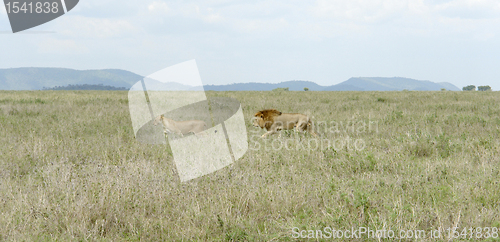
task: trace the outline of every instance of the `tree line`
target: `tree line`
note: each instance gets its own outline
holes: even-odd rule
[[[78,85],[80,84],[75,85],[69,84],[71,85],[63,86],[56,86],[52,88],[48,88],[44,87],[43,90],[114,90],[112,91],[119,90],[128,90],[127,88],[123,87],[117,87],[100,84],[94,85],[96,84],[86,84]]]
[[[469,85],[467,86],[462,88],[463,91],[476,91],[476,86],[474,85]],[[484,86],[478,86],[477,89],[479,91],[490,91],[492,90],[490,86],[488,85]]]

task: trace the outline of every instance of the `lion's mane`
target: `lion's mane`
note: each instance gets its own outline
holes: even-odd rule
[[[279,111],[275,109],[268,109],[257,112],[254,116],[254,117],[258,118],[262,118],[265,126],[263,127],[261,123],[261,128],[267,128],[265,129],[269,130],[274,122],[274,118],[277,116],[280,116],[282,113]]]

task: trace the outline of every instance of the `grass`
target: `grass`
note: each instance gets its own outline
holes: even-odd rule
[[[180,183],[169,146],[140,144],[135,140],[128,110],[127,91],[47,91],[25,92],[1,91],[0,99],[0,240],[20,240],[179,241],[191,240],[208,241],[294,241],[292,229],[319,230],[328,227],[339,229],[359,228],[431,231],[438,228],[461,227],[500,227],[500,143],[500,97],[497,92],[275,92],[210,92],[206,95],[234,97],[240,101],[247,121],[256,111],[266,108],[275,108],[283,112],[309,113],[319,123],[316,127],[323,140],[337,141],[336,145],[327,146],[315,145],[311,136],[289,133],[264,140],[258,138],[264,131],[255,129],[247,122],[250,148],[242,159],[219,171],[185,183]],[[344,145],[348,141],[358,142],[359,147]],[[286,142],[291,148],[283,148]]]

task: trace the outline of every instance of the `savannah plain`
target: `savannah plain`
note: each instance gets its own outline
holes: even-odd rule
[[[233,97],[240,100],[247,124],[249,149],[243,158],[219,171],[184,183],[180,183],[169,146],[141,144],[135,139],[128,109],[127,91],[0,91],[0,240],[31,241],[41,240],[118,241],[304,241],[294,238],[293,228],[304,230],[367,228],[401,230],[423,230],[427,233],[439,228],[452,228],[500,227],[500,95],[496,92],[241,92],[207,92],[207,96]],[[325,124],[315,126],[321,137],[316,140],[311,135],[288,132],[261,140],[263,130],[251,127],[250,119],[255,112],[267,108],[275,108],[283,112],[309,113],[315,122]],[[318,140],[331,140],[333,145],[321,145]],[[357,142],[358,146],[346,145],[348,140]],[[447,233],[443,233],[441,240],[448,241]],[[434,241],[427,236],[418,241]]]

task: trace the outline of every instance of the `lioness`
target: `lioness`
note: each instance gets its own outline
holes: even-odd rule
[[[184,134],[193,133],[196,135],[205,133],[201,132],[205,129],[206,125],[207,124],[203,121],[199,120],[177,121],[164,117],[164,115],[161,115],[156,118],[155,119],[153,124],[156,126],[158,123],[162,122],[165,135],[168,135],[168,133],[174,133],[183,137]]]
[[[266,109],[268,110],[263,110],[256,113],[253,118],[253,126],[255,127],[266,128],[267,132],[261,136],[263,138],[280,130],[289,130],[295,127],[296,131],[300,132],[305,130],[312,134],[313,136],[317,137],[317,135],[314,131],[312,127],[312,123],[308,116],[303,114],[297,113],[282,113],[274,109]]]

